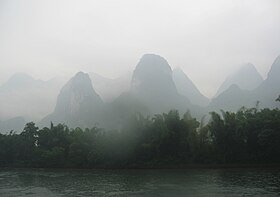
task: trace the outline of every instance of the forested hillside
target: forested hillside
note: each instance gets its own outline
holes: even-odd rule
[[[40,129],[32,122],[27,123],[23,131],[19,134],[12,132],[0,135],[0,166],[29,167],[60,167],[83,168],[132,168],[185,167],[200,164],[206,165],[249,164],[280,164],[280,109],[261,109],[257,107],[248,109],[243,108],[235,113],[224,111],[220,113],[211,112],[211,120],[205,125],[203,120],[200,122],[191,116],[191,112],[187,112],[181,117],[177,110],[172,110],[167,113],[154,115],[153,117],[145,117],[140,114],[135,114],[123,129],[119,131],[111,131],[95,127],[88,129],[75,128],[71,129],[62,124],[54,125]]]

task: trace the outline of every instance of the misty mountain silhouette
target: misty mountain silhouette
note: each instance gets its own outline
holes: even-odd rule
[[[210,100],[202,94],[194,84],[188,77],[180,68],[177,68],[173,70],[173,79],[179,94],[186,96],[191,102],[193,104],[201,106],[206,106],[209,104]]]
[[[280,79],[279,75],[280,73],[280,54],[274,61],[268,74],[266,81],[266,83],[278,83],[279,85]]]
[[[259,99],[261,108],[262,107],[271,107],[269,108],[279,107],[279,103],[274,100],[280,95],[280,56],[278,56],[274,61],[268,74],[267,77],[259,87],[254,90],[254,93],[255,97]]]
[[[259,86],[262,82],[263,80],[261,76],[253,64],[249,63],[243,65],[239,70],[232,75],[228,76],[224,82],[222,84],[218,90],[215,97],[216,97],[231,86],[231,85],[236,84],[240,89],[249,90],[253,90]]]
[[[279,103],[274,100],[280,95],[280,56],[278,56],[272,65],[266,79],[263,81],[252,64],[247,64],[225,81],[220,90],[230,85],[216,97],[212,99],[209,105],[203,108],[197,105],[207,105],[208,99],[202,95],[196,87],[183,71],[178,69],[171,70],[171,68],[167,61],[161,56],[153,54],[145,54],[140,59],[136,66],[130,84],[128,79],[107,79],[96,74],[91,74],[92,82],[88,73],[79,72],[73,77],[60,89],[61,81],[55,79],[48,81],[36,80],[27,74],[20,73],[13,76],[5,83],[0,88],[0,120],[10,119],[7,121],[0,121],[0,129],[10,130],[15,128],[9,127],[10,123],[17,128],[21,128],[24,121],[25,117],[40,117],[37,112],[46,113],[45,109],[50,110],[54,108],[53,112],[43,118],[38,126],[49,126],[50,122],[59,123],[64,123],[71,127],[92,127],[99,123],[102,127],[114,129],[118,128],[127,122],[132,115],[139,112],[145,115],[150,115],[158,113],[167,112],[172,109],[178,109],[181,114],[190,110],[194,117],[199,119],[204,115],[211,111],[227,110],[231,111],[235,111],[239,109],[243,106],[248,107],[252,107],[256,105],[257,101],[260,101],[260,107],[279,107]],[[115,88],[118,89],[110,95],[115,98],[110,102],[104,103],[100,96],[93,87],[95,86],[101,92],[109,92]],[[56,105],[50,102],[58,92],[58,88],[60,91],[56,99]],[[11,117],[23,116],[24,118],[17,118],[11,119]],[[126,87],[120,87],[126,81]],[[12,112],[15,114],[8,114]]]
[[[172,77],[172,71],[170,66],[166,60],[162,57],[158,55],[150,54],[145,54],[140,60],[137,65],[133,73],[131,85],[131,93],[136,97],[150,109],[152,113],[156,113],[165,112],[171,109],[178,109],[182,111],[192,108],[190,101],[185,97],[179,94],[176,87]]]
[[[236,111],[240,109],[240,108],[244,106],[249,107],[254,107],[256,103],[257,100],[254,100],[254,98],[249,90],[242,90],[238,85],[234,84],[224,91],[218,96],[212,99],[211,102],[208,107],[208,111],[221,111],[219,110]]]
[[[12,130],[15,131],[19,132],[22,131],[26,123],[26,122],[23,117],[16,117],[3,121],[0,120],[0,133],[6,133],[12,131]]]
[[[22,73],[16,73],[7,80],[0,88],[0,120],[9,119],[14,117],[21,116],[28,121],[36,121],[41,119],[52,111],[54,107],[57,95],[61,88],[65,80],[55,78],[47,81],[37,80],[28,74]]]
[[[91,79],[90,81],[89,75],[82,72],[78,72],[73,78],[71,78],[61,90],[58,96],[56,106],[54,112],[43,119],[41,123],[45,125],[50,123],[51,121],[56,122],[64,123],[70,126],[90,127],[94,126],[97,122],[98,118],[98,114],[103,106],[103,102],[100,97],[95,91],[92,86]]]
[[[100,96],[104,102],[110,102],[117,98],[119,96],[124,92],[126,92],[129,90],[130,86],[131,77],[132,73],[129,72],[122,76],[114,79],[107,78],[100,75],[96,73],[91,72],[89,75],[91,79],[93,86],[93,87],[95,90]]]
[[[279,96],[280,92],[280,77],[279,79],[280,73],[280,56],[278,56],[272,65],[267,77],[259,86],[252,90],[243,90],[238,86],[236,84],[232,86],[223,92],[215,98],[213,98],[208,108],[208,111],[224,109],[225,110],[235,111],[239,109],[243,106],[247,107],[251,107],[255,106],[258,101],[259,103],[259,107],[263,108],[268,107],[270,108],[279,107],[279,103],[274,100]],[[250,81],[250,75],[248,72],[248,81]]]
[[[44,82],[41,80],[36,80],[31,76],[25,73],[16,73],[8,79],[8,81],[1,86],[0,89],[1,92],[6,91],[14,91],[26,88],[40,87],[42,86]]]

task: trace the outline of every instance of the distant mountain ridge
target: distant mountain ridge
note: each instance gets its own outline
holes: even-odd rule
[[[132,77],[132,73],[129,72],[127,73],[126,74],[114,79],[107,78],[100,75],[96,73],[91,72],[89,75],[91,79],[93,86],[96,92],[99,94],[103,101],[107,102],[111,102],[112,101],[122,94],[124,92],[128,91],[130,87],[131,77]]]
[[[259,98],[261,107],[271,107],[269,108],[279,107],[279,102],[274,101],[277,99],[280,94],[280,56],[278,56],[274,61],[270,69],[266,79],[263,82],[259,87],[254,90],[254,94],[256,98]]]
[[[176,87],[172,77],[172,70],[170,66],[166,60],[162,57],[158,55],[152,54],[144,54],[136,66],[135,71],[134,69],[131,85],[131,93],[137,97],[142,102],[148,106],[152,113],[156,113],[165,112],[171,109],[178,109],[184,111],[188,109],[192,108],[190,101],[185,97],[179,94]]]
[[[54,112],[43,119],[41,124],[47,125],[51,122],[57,122],[64,123],[70,126],[91,127],[98,122],[98,113],[102,110],[103,102],[100,97],[95,91],[92,86],[92,83],[90,79],[89,75],[82,72],[79,72],[66,83],[61,90],[57,98],[56,106],[55,107]]]
[[[218,111],[222,110],[229,111],[236,111],[240,109],[240,108],[244,106],[249,107],[254,107],[257,101],[254,98],[249,90],[242,90],[238,85],[234,84],[233,84],[219,95],[211,100],[211,102],[208,107],[208,111]]]
[[[263,80],[261,76],[253,64],[249,63],[248,63],[246,64],[245,64],[236,72],[226,78],[226,79],[220,87],[217,92],[215,97],[216,97],[231,86],[231,85],[236,84],[240,88],[244,90],[253,90],[259,86],[262,82]]]
[[[226,110],[235,111],[239,109],[243,106],[248,107],[252,107],[259,103],[259,108],[267,108],[265,107],[272,108],[279,107],[279,103],[275,101],[280,94],[280,77],[279,79],[280,73],[280,56],[278,56],[273,63],[268,74],[266,79],[261,82],[255,89],[251,90],[247,90],[241,89],[237,84],[233,85],[229,88],[213,99],[208,107],[208,111],[215,110],[219,110],[221,109]],[[247,77],[249,82],[250,76],[248,73]]]
[[[168,62],[163,57],[153,54],[145,54],[140,59],[135,68],[130,81],[129,77],[120,79],[108,79],[96,74],[88,74],[80,72],[74,76],[60,89],[61,83],[58,79],[46,81],[36,80],[27,74],[17,74],[0,87],[0,120],[10,119],[9,121],[0,121],[0,129],[11,130],[10,123],[14,124],[14,127],[20,128],[24,119],[19,118],[11,119],[12,117],[18,117],[19,115],[29,113],[34,116],[34,114],[41,110],[46,113],[45,109],[52,110],[47,113],[38,126],[49,126],[50,122],[59,123],[64,123],[70,127],[92,127],[98,124],[104,127],[108,126],[111,129],[119,128],[124,124],[136,113],[141,113],[145,115],[150,115],[167,112],[172,109],[177,109],[182,114],[188,110],[199,120],[203,115],[207,114],[211,111],[217,111],[224,110],[235,111],[243,107],[254,107],[259,100],[259,107],[279,107],[279,102],[274,101],[280,94],[280,56],[277,57],[273,63],[266,79],[262,80],[253,65],[249,64],[243,66],[240,70],[225,81],[225,87],[229,84],[231,85],[223,91],[207,105],[208,99],[202,95],[193,83],[182,70],[176,69],[172,70]],[[111,101],[104,102],[96,90],[97,89],[105,94],[106,91],[114,97]],[[56,106],[54,101],[52,106],[51,99],[56,97]],[[13,116],[7,112],[15,112]],[[248,85],[246,83],[245,76],[247,76]],[[127,86],[121,87],[122,82]],[[7,114],[11,116],[3,118]],[[114,88],[118,89],[113,93]],[[57,91],[56,95],[53,94]]]
[[[266,81],[269,82],[278,82],[276,83],[280,82],[280,76],[279,78],[280,70],[280,54],[274,61],[268,74]]]
[[[209,104],[210,100],[202,94],[194,84],[188,77],[180,68],[177,68],[173,70],[173,79],[177,89],[180,94],[185,96],[190,100],[192,104],[202,106],[206,106]]]
[[[27,88],[35,87],[39,87],[45,83],[41,80],[36,80],[31,76],[25,73],[16,73],[10,77],[7,82],[5,82],[1,87],[0,85],[0,90],[1,92],[5,91],[9,91],[11,90],[15,91],[20,89]]]
[[[1,133],[3,134],[11,132],[11,131],[19,133],[22,131],[26,123],[26,122],[23,117],[16,117],[3,121],[0,120],[0,135]]]
[[[15,117],[20,116],[24,117],[27,121],[31,120],[35,121],[41,119],[49,113],[51,112],[54,106],[57,95],[65,80],[55,78],[47,81],[38,80],[34,78],[28,74],[22,73],[17,73],[9,78],[9,80],[0,86],[0,120],[7,119]]]

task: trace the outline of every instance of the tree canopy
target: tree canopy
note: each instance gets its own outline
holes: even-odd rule
[[[27,123],[25,127],[21,133],[10,132],[6,134],[0,134],[0,166],[29,167],[61,167],[84,168],[135,168],[158,167],[178,167],[197,164],[251,164],[280,163],[280,109],[271,109],[243,108],[236,112],[221,111],[221,113],[211,112],[209,122],[205,125],[205,117],[199,123],[188,111],[181,117],[177,110],[172,110],[167,113],[159,114],[149,117],[145,117],[140,114],[135,114],[121,130],[115,130],[111,131],[96,127],[88,129],[75,128],[71,129],[62,124],[52,125],[39,129],[33,122]]]

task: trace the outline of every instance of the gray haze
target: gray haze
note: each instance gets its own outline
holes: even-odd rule
[[[235,84],[239,86],[239,88],[246,90],[253,90],[259,86],[263,81],[262,77],[260,75],[253,64],[249,63],[243,65],[239,70],[231,75],[229,75],[219,88],[215,96],[216,97],[217,96],[226,90],[233,84]]]
[[[209,97],[213,96],[225,78],[244,62],[252,62],[264,79],[274,60],[280,53],[280,0],[236,0],[232,1],[216,0],[194,0],[190,1],[168,0],[122,0],[118,1],[110,0],[91,1],[87,0],[78,1],[70,0],[0,0],[0,84],[4,83],[14,72],[23,72],[31,74],[35,79],[47,80],[57,76],[72,76],[79,71],[98,73],[106,77],[115,78],[133,70],[142,55],[146,53],[156,53],[166,58],[172,68],[179,67],[191,78],[204,95]]]

